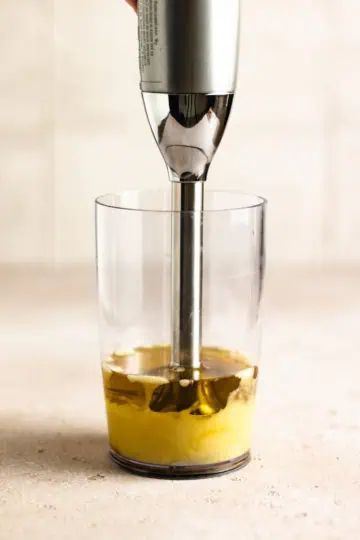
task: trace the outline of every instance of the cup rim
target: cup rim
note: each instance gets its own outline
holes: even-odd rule
[[[145,194],[167,193],[168,190],[160,188],[158,189],[127,189],[117,192],[112,193],[110,192],[100,195],[95,198],[95,205],[98,206],[115,210],[128,211],[133,212],[167,214],[178,213],[182,211],[176,210],[160,208],[149,208],[138,206],[133,206],[111,202],[115,197],[125,197],[126,195]],[[261,196],[237,190],[223,189],[207,189],[204,191],[208,194],[221,194],[239,197],[246,199],[247,198],[252,202],[242,204],[226,205],[221,208],[205,209],[200,212],[204,213],[229,212],[234,211],[249,210],[259,208],[265,208],[269,200]]]

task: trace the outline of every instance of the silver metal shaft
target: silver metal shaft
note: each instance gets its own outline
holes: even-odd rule
[[[202,310],[203,232],[204,181],[195,182],[172,182],[172,189],[172,291],[172,365],[196,369],[200,368],[200,358],[202,334]]]
[[[171,292],[172,332],[172,365],[196,369],[200,367],[201,338],[202,334],[202,307],[203,227],[204,187],[209,166],[223,135],[230,112],[233,100],[233,94],[218,95],[192,94],[169,95],[162,93],[143,93],[144,104],[152,130],[159,148],[167,165],[172,186],[172,208],[173,212],[171,237],[172,241],[172,288]]]

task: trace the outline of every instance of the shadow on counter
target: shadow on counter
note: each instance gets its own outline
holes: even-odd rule
[[[64,473],[64,472],[87,475],[88,480],[100,481],[109,475],[113,476],[118,475],[122,481],[132,476],[111,462],[108,452],[108,439],[106,433],[86,431],[82,428],[78,429],[67,427],[62,429],[36,428],[31,424],[12,421],[14,428],[0,428],[0,476],[10,477],[15,475],[40,477],[53,473]],[[0,426],[9,425],[10,421],[0,417]]]

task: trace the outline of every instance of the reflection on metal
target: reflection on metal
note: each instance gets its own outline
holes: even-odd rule
[[[143,99],[148,118],[153,134],[170,172],[170,180],[175,181],[184,181],[191,182],[199,180],[206,180],[206,176],[209,166],[222,138],[229,116],[233,101],[233,94],[218,95],[206,94],[189,94],[173,95],[154,93],[143,93]]]

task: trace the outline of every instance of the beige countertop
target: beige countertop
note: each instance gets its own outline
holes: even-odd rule
[[[0,269],[0,339],[1,343],[0,424],[0,538],[5,540],[86,539],[156,540],[169,537],[173,540],[204,538],[208,540],[230,539],[253,540],[341,540],[358,537],[360,529],[360,362],[358,342],[360,334],[360,271],[309,273],[283,271],[269,275],[266,286],[264,348],[259,387],[252,463],[243,470],[213,479],[174,482],[135,477],[123,472],[110,462],[107,455],[107,437],[100,375],[93,272],[87,269],[48,270],[33,268],[7,268]]]

